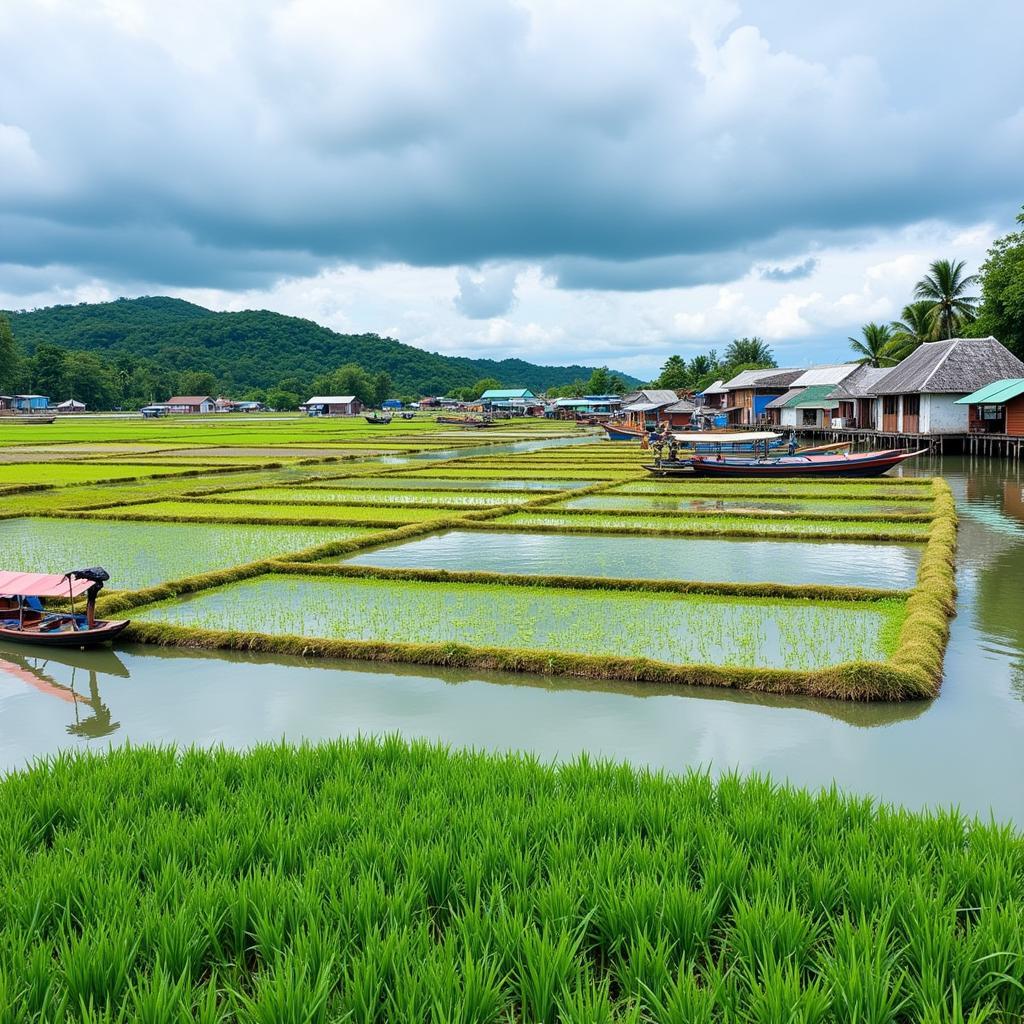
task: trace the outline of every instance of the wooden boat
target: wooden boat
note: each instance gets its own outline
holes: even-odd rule
[[[5,410],[0,414],[3,418],[2,423],[27,424],[52,424],[57,418],[56,414],[36,413],[23,413]]]
[[[608,423],[602,424],[609,440],[616,441],[640,440],[644,435],[645,431],[632,427],[628,427],[620,424]]]
[[[746,477],[869,477],[878,476],[907,460],[921,454],[924,450],[910,452],[893,449],[854,454],[844,453],[830,453],[754,458],[739,458],[720,456],[693,455],[685,471],[685,475],[727,478]],[[663,465],[656,467],[644,467],[657,475],[679,475],[682,471]]]
[[[95,599],[109,575],[102,567],[70,571],[63,575],[22,573],[0,571],[0,639],[48,647],[84,647],[97,645],[113,639],[128,626],[129,620],[97,620],[95,616]],[[41,602],[44,598],[67,599],[70,603],[70,611],[48,612]],[[75,599],[84,595],[86,599],[85,614],[75,612]]]
[[[445,416],[438,416],[436,422],[439,424],[455,425],[468,428],[484,428],[497,426],[492,419],[485,418]]]
[[[392,416],[381,416],[375,413],[363,416],[367,423],[374,425],[386,425],[390,424],[392,420]]]

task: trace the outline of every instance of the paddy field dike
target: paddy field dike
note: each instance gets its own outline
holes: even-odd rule
[[[126,639],[144,643],[517,671],[554,676],[723,687],[844,699],[896,701],[932,697],[938,690],[949,619],[955,610],[956,512],[942,479],[908,478],[817,482],[654,480],[643,469],[644,454],[636,445],[603,441],[567,423],[513,420],[486,431],[461,430],[423,417],[375,427],[360,419],[243,418],[236,415],[148,421],[82,418],[40,427],[0,425],[0,564],[13,570],[62,572],[86,562],[107,567],[113,587],[100,598],[100,615],[132,619]]]

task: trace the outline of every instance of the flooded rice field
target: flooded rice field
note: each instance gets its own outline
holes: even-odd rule
[[[878,545],[861,542],[815,542],[688,538],[578,535],[510,532],[486,536],[474,531],[452,530],[336,558],[329,561],[392,568],[427,568],[453,571],[514,572],[531,574],[650,579],[690,579],[713,582],[819,583],[873,587],[906,588],[913,584],[921,554],[920,545]]]
[[[833,785],[909,806],[951,806],[1024,824],[1024,789],[1019,782],[1020,750],[1024,748],[1024,475],[1020,464],[950,458],[918,461],[914,473],[943,475],[954,491],[960,516],[957,580],[960,601],[946,655],[942,690],[934,700],[864,705],[819,699],[603,681],[138,646],[38,657],[31,650],[0,643],[0,766],[9,770],[45,753],[132,741],[245,747],[262,740],[299,740],[391,732],[480,748],[530,750],[546,760],[590,753],[663,769],[757,770],[810,787]],[[363,565],[667,579],[812,582],[904,588],[912,584],[922,545],[909,543],[608,536],[452,530],[362,552],[349,561]],[[0,521],[3,560],[45,570],[116,560],[126,587],[193,572],[198,562],[234,564],[359,532],[339,527],[247,527],[195,524],[20,519]],[[439,588],[424,606],[393,581],[378,580],[357,601],[345,600],[335,581],[277,577],[261,581],[327,595],[310,605],[265,589],[257,601],[226,603],[242,583],[161,607],[199,610],[204,618],[235,628],[234,611],[287,626],[274,609],[280,605],[305,630],[311,614],[323,624],[391,636],[444,636],[459,588]],[[665,650],[700,643],[681,628],[680,602],[604,604],[601,615],[574,594],[532,606],[475,601],[480,639],[507,636],[523,642],[631,645],[644,633]],[[806,634],[818,635],[818,654],[843,654],[828,606],[809,606],[815,618],[800,618],[805,606],[791,603],[785,616],[765,613],[715,629],[700,619],[709,657],[741,657],[745,637],[775,653],[807,647]],[[549,479],[447,478],[432,470],[425,479],[387,475],[373,480],[372,489],[547,492],[589,486],[574,474]],[[928,492],[891,486],[864,496],[848,491],[849,502],[900,513]],[[637,480],[603,496],[663,498],[664,483]],[[320,481],[333,491],[368,489],[365,479]],[[885,631],[875,625],[853,641],[878,643]],[[778,500],[775,493],[755,488],[752,497],[767,506]],[[680,512],[701,495],[679,488]],[[823,497],[810,489],[798,501],[814,503]]]

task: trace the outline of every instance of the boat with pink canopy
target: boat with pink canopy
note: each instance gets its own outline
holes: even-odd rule
[[[96,597],[110,575],[101,567],[69,571],[63,575],[0,571],[0,639],[41,646],[60,647],[88,647],[111,640],[127,627],[129,620],[97,620],[95,614]],[[50,611],[42,604],[45,599],[67,600],[69,608]],[[84,613],[76,610],[75,601],[85,597]]]

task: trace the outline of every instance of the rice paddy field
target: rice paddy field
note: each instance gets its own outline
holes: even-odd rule
[[[650,479],[639,448],[582,437],[573,425],[516,421],[492,433],[443,428],[426,417],[382,428],[359,421],[257,418],[250,421],[180,418],[165,422],[57,421],[51,434],[0,425],[0,443],[21,455],[37,447],[60,461],[0,465],[0,555],[10,566],[52,569],[104,562],[118,592],[101,599],[106,615],[132,618],[129,636],[142,642],[317,653],[516,669],[547,674],[690,683],[857,699],[915,699],[935,693],[953,594],[949,582],[955,522],[940,481],[894,479],[780,484]]]
[[[207,735],[245,750],[148,746],[58,754],[0,776],[0,1022],[357,1022],[898,1024],[1024,1021],[1024,840],[1012,828],[947,811],[910,812],[826,787],[816,793],[726,771],[744,737],[737,708],[759,714],[757,732],[769,746],[787,741],[780,700],[837,708],[828,756],[838,764],[859,731],[907,742],[912,721],[938,692],[951,614],[957,515],[945,481],[903,478],[801,485],[650,480],[639,451],[539,421],[468,435],[425,418],[380,429],[355,421],[222,418],[58,421],[47,428],[0,425],[0,447],[58,449],[54,462],[5,463],[4,471],[46,466],[49,476],[0,482],[0,567],[52,571],[102,563],[113,576],[100,613],[132,619],[125,650],[68,657],[71,684],[0,647],[0,684],[35,671],[34,691],[72,714],[68,742],[118,729],[95,679],[160,655],[170,707],[219,722]],[[315,665],[362,673],[396,714],[422,706],[433,686],[486,716],[480,687],[509,691],[518,677],[534,689],[525,738],[549,729],[559,753],[575,727],[569,691],[618,707],[645,706],[644,750],[655,744],[666,705],[644,697],[704,689],[722,711],[717,769],[666,775],[582,755],[552,764],[531,755],[466,752],[389,735],[333,741],[363,731],[358,692],[346,689],[319,745],[252,745],[289,731],[275,714]],[[956,743],[911,742],[904,778],[957,757]],[[235,652],[244,687],[222,685],[220,652]],[[187,707],[206,658],[208,702]],[[265,731],[238,743],[232,724],[260,721]],[[122,678],[122,691],[145,703],[141,678]],[[274,698],[259,686],[269,670],[281,678]],[[892,707],[891,729],[865,727]],[[10,727],[0,688],[0,737]],[[326,690],[340,674],[320,668]]]

